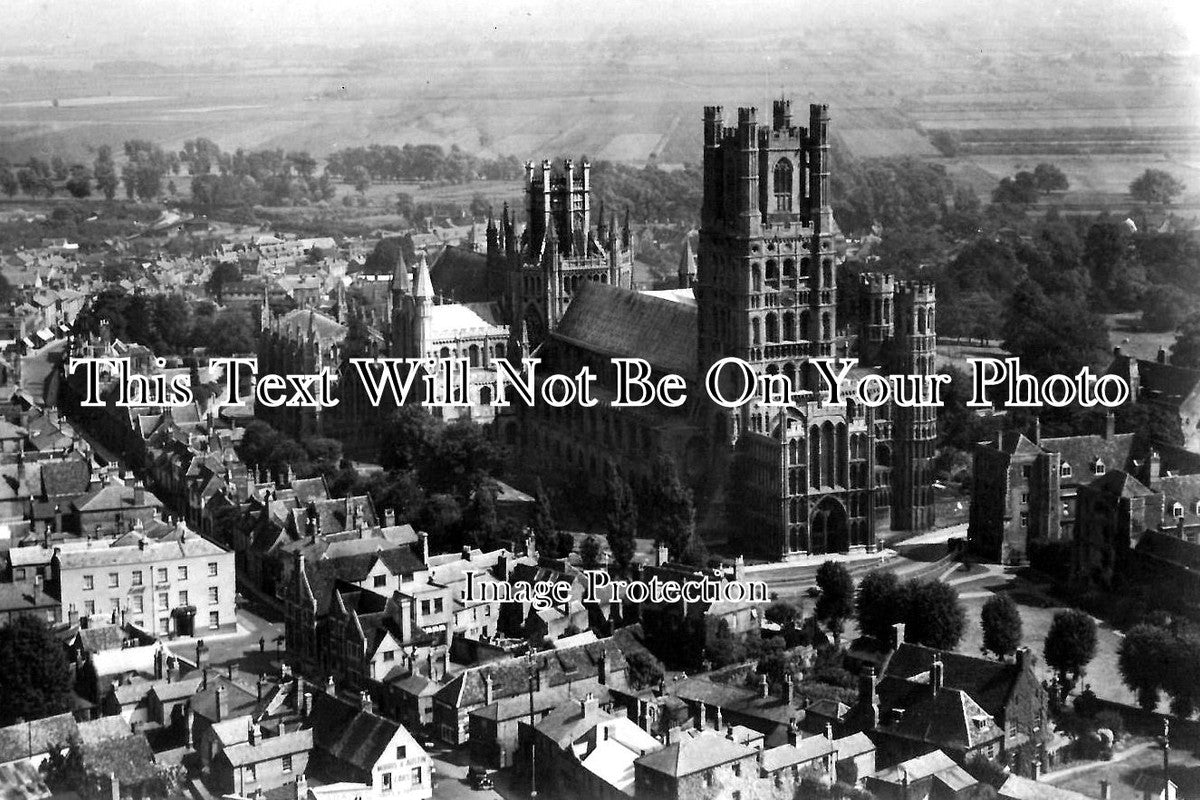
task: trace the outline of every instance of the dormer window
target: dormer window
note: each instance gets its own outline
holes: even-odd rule
[[[1073,473],[1071,465],[1067,462],[1062,462],[1060,469],[1060,477],[1064,478],[1068,478],[1072,477]]]
[[[1194,503],[1193,510],[1193,514],[1200,515],[1200,499]]]
[[[1103,461],[1098,458],[1093,462],[1092,469],[1092,473],[1095,475],[1105,475],[1106,467]]]
[[[1182,504],[1177,502],[1173,506],[1172,510],[1172,514],[1175,519],[1181,519],[1184,515],[1184,508]]]

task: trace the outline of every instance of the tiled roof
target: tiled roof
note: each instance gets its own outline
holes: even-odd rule
[[[235,767],[277,759],[285,755],[307,753],[313,746],[313,729],[305,728],[260,738],[253,744],[247,741],[226,747],[223,751],[225,758]]]
[[[1060,788],[1050,784],[1015,775],[1010,775],[996,792],[997,796],[1005,800],[1092,800],[1089,796],[1076,792]]]
[[[1200,545],[1190,543],[1168,533],[1155,531],[1147,531],[1141,535],[1136,547],[1136,552],[1142,555],[1172,563],[1195,572],[1200,572]]]
[[[879,732],[943,748],[962,751],[1003,736],[1003,732],[996,724],[994,718],[985,711],[962,690],[945,687],[935,693],[929,685],[901,679],[886,677],[878,683],[878,692],[882,706],[888,710],[881,716]],[[892,713],[900,715],[898,721],[889,718]]]
[[[935,776],[954,791],[974,785],[977,781],[956,764],[951,757],[938,749],[930,753],[903,762],[888,769],[877,773],[872,780],[901,786],[905,781],[912,782]]]
[[[78,727],[72,714],[64,713],[29,722],[16,724],[0,729],[0,764],[28,757],[31,753],[35,755],[48,752],[54,747],[67,745],[72,737],[77,731]]]
[[[487,280],[487,259],[485,255],[462,247],[446,246],[441,251],[430,266],[430,274],[434,289],[439,294],[459,302],[479,302],[491,300]]]
[[[91,473],[88,461],[81,456],[73,455],[61,460],[43,463],[40,469],[43,495],[48,498],[52,498],[86,493],[90,484]]]
[[[991,660],[953,652],[942,652],[918,644],[904,643],[895,651],[887,665],[884,676],[905,679],[921,679],[926,683],[935,657],[940,655],[943,666],[943,686],[963,690],[988,713],[999,719],[1003,719],[1005,706],[1021,678],[1022,670],[1016,664]]]
[[[57,605],[59,601],[50,596],[39,588],[27,583],[0,583],[0,611],[9,612],[51,608]]]
[[[638,357],[646,359],[658,369],[691,377],[696,372],[697,310],[686,305],[588,280],[576,293],[553,336],[569,343],[608,357]]]

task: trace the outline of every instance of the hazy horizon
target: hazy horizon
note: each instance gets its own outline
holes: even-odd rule
[[[611,0],[603,4],[541,0],[501,3],[461,0],[438,4],[317,0],[215,0],[185,4],[155,0],[118,0],[85,7],[63,0],[10,0],[5,9],[6,38],[0,45],[0,58],[25,55],[90,57],[100,60],[129,58],[173,60],[199,58],[203,52],[258,46],[266,53],[304,44],[334,50],[392,44],[411,47],[430,42],[583,41],[622,38],[684,37],[698,41],[733,41],[754,36],[774,40],[796,34],[811,46],[823,26],[875,30],[901,24],[978,26],[979,33],[990,38],[1008,35],[1018,48],[1023,34],[1051,31],[1058,23],[1085,24],[1099,36],[1144,33],[1151,49],[1153,36],[1170,36],[1163,49],[1200,51],[1200,12],[1190,0],[1075,0],[1050,6],[1026,0],[948,2],[855,0],[808,2],[714,2]],[[971,28],[959,29],[968,38]]]

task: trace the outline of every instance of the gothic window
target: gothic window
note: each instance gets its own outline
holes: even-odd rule
[[[828,312],[822,313],[822,340],[825,341],[832,339],[832,329],[831,316]]]
[[[439,351],[439,357],[443,359],[447,359],[451,357],[451,350],[447,347],[442,347]]]
[[[774,343],[779,341],[778,319],[775,313],[771,312],[766,315],[766,328],[765,335],[767,343]]]
[[[776,202],[776,210],[782,212],[790,212],[792,208],[793,170],[790,160],[782,159],[775,165],[773,177],[774,191]]]
[[[822,259],[823,277],[823,287],[832,288],[834,282],[833,275],[833,266],[832,259],[828,258]]]
[[[809,339],[809,315],[807,311],[801,311],[799,318],[799,322],[798,339]]]
[[[798,338],[796,334],[795,325],[795,315],[791,312],[785,312],[783,316],[783,331],[782,335],[784,341],[794,341]]]
[[[783,373],[788,381],[790,393],[796,391],[796,372],[795,365],[789,361],[783,366]]]
[[[917,314],[916,325],[918,334],[926,334],[926,313],[924,308],[917,308]]]
[[[752,290],[759,293],[762,289],[761,270],[758,264],[754,263],[751,268],[752,286]]]
[[[505,345],[501,343],[502,344],[496,344],[494,349],[495,357],[498,358],[504,358],[505,354]]]
[[[800,263],[800,268],[801,274],[807,276],[810,270],[810,259],[806,258],[801,258]]]
[[[795,266],[795,260],[787,257],[783,262],[783,278],[786,284],[794,284],[796,279]]]
[[[472,344],[469,348],[468,352],[469,356],[469,363],[471,367],[480,367],[480,355],[479,346]]]
[[[751,319],[752,341],[753,345],[757,346],[761,344],[760,331],[760,321],[756,318]]]
[[[779,278],[778,263],[773,259],[766,261],[766,284],[774,289],[779,287]]]

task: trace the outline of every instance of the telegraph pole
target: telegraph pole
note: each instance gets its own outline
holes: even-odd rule
[[[529,705],[529,738],[530,760],[530,800],[537,800],[536,754],[534,688],[537,671],[537,666],[534,656],[534,649],[531,641],[527,654],[527,666]]]

